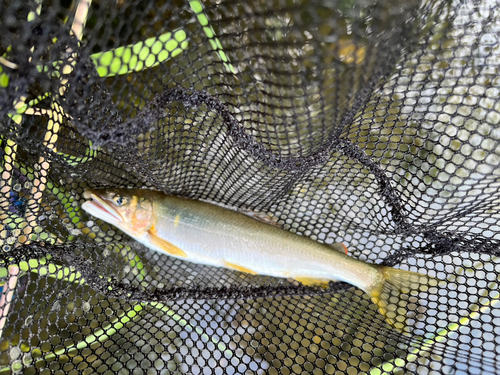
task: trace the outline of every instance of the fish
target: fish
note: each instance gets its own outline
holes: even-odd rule
[[[346,282],[364,291],[377,306],[379,311],[392,326],[403,332],[405,328],[405,317],[401,317],[401,295],[428,285],[432,278],[423,274],[365,262],[349,256],[345,245],[340,243],[328,245],[288,231],[280,227],[275,219],[250,212],[244,213],[204,201],[190,199],[145,189],[87,189],[83,195],[86,200],[81,206],[87,213],[116,227],[148,248],[169,256],[200,264],[226,268],[251,274],[293,279],[305,285],[327,287],[330,282],[341,281]]]

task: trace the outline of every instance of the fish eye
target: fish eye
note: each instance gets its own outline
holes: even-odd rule
[[[116,195],[113,199],[114,203],[119,207],[120,207],[128,203],[127,200],[127,198],[119,195]]]

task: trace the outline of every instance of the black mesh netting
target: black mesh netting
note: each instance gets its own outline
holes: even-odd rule
[[[500,373],[500,306],[498,293],[500,229],[500,10],[496,0],[470,1],[234,0],[112,0],[0,0],[0,279],[0,373],[49,374],[307,374]],[[89,187],[147,188],[269,215],[284,228],[323,243],[345,242],[352,257],[427,274],[447,282],[410,298],[404,305],[410,334],[402,334],[389,325],[366,294],[346,283],[331,283],[327,290],[305,286],[297,282],[189,263],[146,249],[116,228],[83,212],[83,190]]]

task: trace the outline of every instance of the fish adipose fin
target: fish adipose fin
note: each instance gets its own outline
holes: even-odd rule
[[[339,243],[334,243],[330,244],[327,244],[327,246],[342,253],[348,254],[348,249],[345,244]]]
[[[407,322],[407,309],[405,308],[406,302],[401,299],[401,294],[409,294],[412,292],[420,292],[425,291],[430,287],[438,285],[439,280],[419,273],[382,266],[376,266],[381,276],[380,280],[374,287],[369,290],[365,290],[377,306],[381,314],[385,317],[386,321],[401,332],[408,332]]]
[[[153,245],[161,249],[165,252],[171,255],[187,258],[187,254],[182,250],[176,246],[165,240],[157,236],[156,232],[153,228],[148,231],[148,238]]]

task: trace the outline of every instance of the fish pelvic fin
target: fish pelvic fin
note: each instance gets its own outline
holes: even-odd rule
[[[402,298],[402,294],[413,294],[425,291],[430,287],[438,285],[439,280],[423,274],[377,265],[376,267],[380,275],[379,280],[374,287],[366,291],[370,296],[372,301],[377,305],[379,311],[384,317],[388,323],[402,333],[409,333],[409,329],[407,325],[407,311],[408,300]]]
[[[223,262],[224,266],[228,268],[233,269],[238,271],[247,273],[255,275],[257,274],[256,272],[252,270],[247,268],[230,262],[224,261]]]

